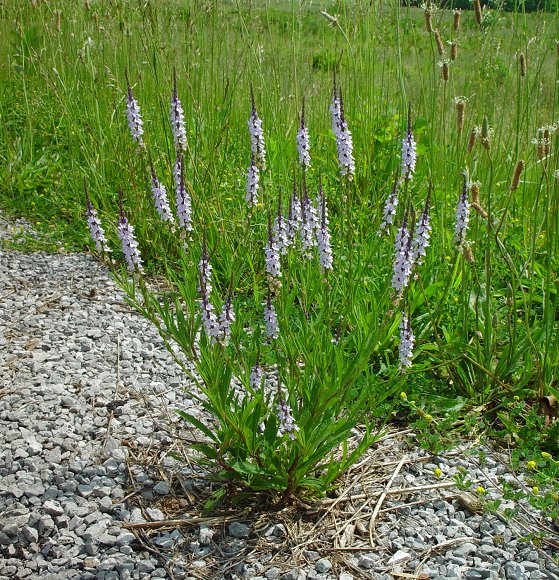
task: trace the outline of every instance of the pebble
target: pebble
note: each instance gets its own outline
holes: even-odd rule
[[[250,528],[245,524],[238,522],[232,522],[229,526],[228,530],[228,534],[233,537],[238,538],[247,538],[250,534]]]

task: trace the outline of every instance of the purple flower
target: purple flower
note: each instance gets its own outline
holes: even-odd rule
[[[408,114],[408,118],[406,136],[402,142],[401,164],[403,180],[411,179],[415,171],[416,161],[416,144],[413,138],[411,124],[411,105]]]
[[[104,231],[96,212],[93,207],[89,196],[86,191],[86,201],[87,205],[86,214],[88,225],[92,239],[95,243],[98,252],[108,253],[112,251],[108,246]]]
[[[250,379],[250,387],[253,389],[260,389],[262,384],[262,380],[264,377],[263,369],[258,362],[251,368]]]
[[[274,242],[277,248],[280,255],[286,255],[289,242],[287,235],[287,225],[282,212],[281,193],[278,198],[278,211],[274,221],[273,231],[274,235]]]
[[[127,99],[127,116],[129,128],[133,139],[137,142],[140,147],[144,147],[143,136],[144,132],[143,127],[143,121],[141,117],[140,110],[137,100],[134,98],[132,90],[127,78],[127,90],[128,94]]]
[[[170,208],[165,186],[158,181],[153,165],[150,159],[152,180],[151,185],[155,208],[163,221],[174,222],[174,219]]]
[[[258,201],[259,173],[259,169],[255,162],[255,158],[253,153],[251,160],[247,173],[246,193],[245,200],[249,208],[255,207],[257,205]]]
[[[321,183],[319,183],[319,210],[321,217],[320,227],[318,228],[317,233],[318,250],[319,262],[322,268],[326,270],[333,268],[333,259],[331,247],[328,216],[327,201],[323,191]]]
[[[423,263],[426,253],[426,249],[429,245],[431,232],[430,217],[430,193],[426,200],[424,209],[416,225],[412,245],[412,260],[416,265],[420,265]]]
[[[299,429],[292,414],[292,410],[288,403],[283,399],[280,392],[278,395],[278,404],[277,411],[280,424],[278,428],[278,436],[288,435],[291,440],[295,440],[296,436],[295,434]]]
[[[467,176],[464,175],[463,187],[456,210],[456,218],[454,234],[454,242],[461,245],[465,242],[465,239],[469,222],[470,210],[470,204],[468,198],[469,185]]]
[[[290,198],[288,219],[287,224],[287,234],[288,246],[292,246],[294,244],[296,236],[300,230],[302,222],[301,206],[297,192],[297,188],[294,180],[292,196]]]
[[[235,319],[235,315],[234,310],[232,306],[232,299],[231,292],[229,292],[226,300],[222,307],[222,309],[218,324],[219,324],[219,340],[226,344],[230,338],[231,334],[231,326]]]
[[[303,104],[301,116],[301,122],[297,134],[296,138],[297,144],[297,149],[299,156],[299,160],[300,164],[304,167],[310,167],[311,163],[310,156],[310,148],[309,133],[307,128],[305,124],[304,109],[304,100]]]
[[[175,191],[179,188],[181,184],[183,165],[184,158],[181,152],[177,149],[175,160],[173,167],[173,175],[175,183]]]
[[[393,224],[394,219],[396,214],[396,210],[398,203],[398,181],[396,180],[390,193],[385,203],[383,210],[383,217],[378,234],[381,235],[384,233],[388,233],[390,228]]]
[[[403,290],[408,286],[411,273],[413,266],[412,241],[412,236],[407,225],[407,215],[405,215],[402,225],[398,230],[395,241],[392,286],[398,294],[402,294]]]
[[[281,278],[282,274],[281,272],[280,257],[279,251],[273,236],[270,214],[268,212],[268,237],[265,249],[265,253],[266,271],[269,278],[276,279]]]
[[[176,190],[175,202],[179,226],[186,231],[193,231],[192,216],[191,201],[189,193],[187,191],[184,180],[184,176],[183,159],[182,154],[179,154],[176,163],[181,169],[180,178]]]
[[[211,273],[212,268],[207,254],[204,240],[202,255],[199,264],[199,291],[201,299],[201,315],[206,334],[210,340],[219,338],[221,329],[215,313],[214,308],[210,300],[210,296],[212,288]]]
[[[266,170],[266,154],[265,145],[262,127],[262,122],[257,113],[253,94],[252,85],[251,86],[251,101],[252,107],[251,114],[248,121],[248,125],[251,141],[251,149],[254,162],[260,170]]]
[[[271,302],[270,294],[268,294],[267,302],[264,308],[264,319],[267,331],[268,338],[275,339],[279,338],[279,326],[276,311],[274,306]]]
[[[412,331],[408,317],[405,312],[402,312],[402,317],[399,329],[400,333],[399,356],[399,368],[403,371],[411,366],[412,362],[414,342],[415,342],[415,337]]]
[[[353,146],[352,135],[348,128],[344,113],[342,93],[341,90],[337,91],[335,86],[330,110],[332,115],[332,129],[336,138],[338,154],[338,162],[341,175],[347,177],[350,181],[355,173],[355,164],[353,154]]]
[[[129,223],[121,204],[118,228],[118,234],[122,245],[122,249],[129,272],[143,272],[141,256],[138,248],[138,244],[133,234],[134,230],[133,226]]]
[[[183,106],[178,96],[176,77],[176,73],[174,70],[174,84],[173,93],[171,101],[170,114],[171,126],[174,140],[175,148],[182,151],[186,148],[186,135]]]
[[[316,238],[315,234],[316,230],[316,210],[312,204],[308,195],[305,184],[304,187],[304,192],[300,202],[301,206],[301,212],[300,233],[302,253],[305,258],[311,259],[313,256],[313,248],[316,244]]]

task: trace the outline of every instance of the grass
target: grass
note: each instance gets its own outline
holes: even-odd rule
[[[445,45],[441,56],[434,34],[425,32],[424,10],[391,3],[335,2],[166,1],[96,0],[77,4],[72,0],[21,2],[8,0],[0,6],[0,54],[7,65],[0,70],[0,204],[6,213],[27,218],[41,235],[24,248],[55,250],[62,239],[67,249],[80,251],[91,246],[84,219],[84,182],[116,247],[117,193],[121,188],[149,274],[175,268],[182,258],[174,235],[160,224],[152,206],[146,156],[138,153],[126,127],[126,69],[144,117],[147,144],[161,181],[171,190],[174,149],[167,119],[174,67],[187,120],[186,180],[193,198],[197,232],[192,245],[198,252],[202,227],[208,236],[219,291],[223,293],[233,279],[236,296],[255,312],[264,296],[262,244],[266,237],[266,208],[275,208],[278,193],[288,197],[296,165],[295,139],[303,96],[311,137],[313,166],[306,178],[313,191],[321,174],[329,199],[336,268],[331,280],[342,329],[377,328],[377,342],[370,354],[371,385],[390,381],[416,399],[435,401],[428,413],[444,415],[448,407],[483,410],[494,429],[515,430],[528,419],[505,422],[503,412],[516,396],[532,410],[544,394],[558,397],[557,378],[559,356],[558,267],[559,181],[557,177],[559,58],[556,40],[557,14],[489,11],[479,26],[471,12],[462,12],[460,29],[454,30],[452,10],[437,10],[432,20]],[[413,132],[418,145],[417,172],[399,207],[419,214],[431,186],[433,238],[419,277],[406,294],[405,308],[412,313],[416,345],[412,371],[395,379],[397,350],[395,309],[389,291],[394,242],[376,237],[384,204],[400,165],[400,148],[410,102],[413,110]],[[249,87],[252,83],[264,127],[269,167],[263,177],[262,205],[249,218],[244,204],[244,181],[250,155],[246,123],[250,110]],[[357,171],[354,183],[346,184],[338,175],[328,109],[334,76],[344,91],[345,109],[354,140]],[[472,212],[466,252],[453,242],[455,212],[464,172],[481,187],[479,203],[491,218]],[[327,300],[311,268],[299,271],[293,258],[287,267],[289,286],[307,289],[300,301],[307,319]],[[493,133],[487,149],[479,141],[470,152],[468,142],[472,130],[485,122]],[[464,127],[458,131],[454,98],[466,97]],[[449,80],[440,75],[453,41],[458,43],[457,59],[449,62]],[[517,189],[510,188],[517,161],[526,162]],[[523,434],[528,449],[539,427]],[[521,76],[520,53],[526,56],[526,76]],[[380,416],[393,407],[371,405]],[[539,128],[551,126],[549,138]]]

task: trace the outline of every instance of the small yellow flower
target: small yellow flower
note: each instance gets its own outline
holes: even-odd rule
[[[407,399],[407,394],[405,392],[401,392],[400,394],[400,398],[402,401],[406,401]]]
[[[426,414],[425,417],[424,417],[427,422],[430,423],[433,421],[433,417],[429,414]]]
[[[448,261],[450,261],[451,257],[450,259],[450,256],[445,256],[445,260]]]
[[[479,486],[476,488],[476,492],[481,495],[485,494],[486,492],[485,488],[481,487],[483,486]]]
[[[436,478],[440,478],[442,475],[442,470],[438,467],[436,468],[435,468],[433,473]]]
[[[517,402],[520,400],[519,396],[515,395],[513,398],[514,401]]]
[[[531,460],[532,461],[528,461],[526,465],[527,469],[531,471],[535,470],[537,466],[537,464],[535,461]]]
[[[541,452],[541,457],[546,460],[547,460],[551,459],[551,455],[549,453],[545,452]]]
[[[533,486],[532,488],[532,492],[535,496],[536,495],[539,493],[539,488],[537,486]]]

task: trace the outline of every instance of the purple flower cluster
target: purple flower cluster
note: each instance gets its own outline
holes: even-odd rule
[[[212,283],[211,276],[212,268],[204,246],[201,258],[199,262],[199,291],[201,299],[201,312],[202,320],[207,336],[211,339],[215,339],[219,338],[221,333],[220,326],[215,313],[213,305],[210,300],[210,296],[212,289]]]
[[[280,424],[278,428],[278,436],[288,435],[291,440],[295,440],[296,436],[295,434],[299,429],[293,416],[292,410],[288,403],[282,398],[281,393],[278,396],[278,404],[277,411]]]
[[[175,180],[177,177],[176,171],[179,170],[180,174],[176,186],[176,191],[175,202],[177,215],[180,227],[186,231],[193,231],[192,216],[191,199],[185,185],[184,176],[184,160],[182,154],[178,153],[175,165]]]
[[[330,237],[328,216],[327,201],[323,191],[321,183],[319,183],[319,196],[318,203],[319,213],[321,217],[320,225],[317,230],[318,256],[321,267],[326,270],[331,270],[333,267],[333,260]]]
[[[262,368],[258,362],[251,368],[250,378],[249,379],[250,387],[255,390],[261,388],[262,384],[262,380],[264,377],[264,373]]]
[[[394,250],[394,263],[393,268],[392,287],[400,296],[408,285],[413,267],[412,236],[407,225],[407,215],[405,215],[402,225],[398,230],[395,241]]]
[[[297,149],[299,156],[299,161],[302,166],[306,168],[311,167],[310,151],[310,147],[309,132],[305,124],[304,109],[304,102],[303,104],[301,118],[301,122],[298,130],[296,138],[297,144]]]
[[[406,313],[402,311],[402,317],[399,329],[400,333],[399,356],[399,368],[403,371],[410,367],[412,363],[413,349],[415,341],[415,337],[412,331],[410,322]]]
[[[383,210],[383,217],[378,234],[381,235],[389,232],[391,226],[393,225],[396,214],[396,210],[398,203],[398,190],[399,184],[397,180],[396,180],[390,193],[385,203]]]
[[[316,209],[310,200],[305,184],[304,186],[304,193],[300,200],[301,208],[301,218],[299,231],[301,243],[302,256],[310,260],[313,256],[313,248],[317,245],[316,238],[317,220]]]
[[[174,219],[170,207],[165,186],[158,181],[153,165],[151,165],[151,173],[152,177],[151,186],[154,202],[156,210],[160,216],[162,221],[165,221],[173,223]]]
[[[175,149],[183,151],[186,147],[186,135],[184,115],[182,104],[178,96],[176,77],[176,73],[174,71],[174,84],[173,93],[171,101],[170,112],[171,127],[174,141]]]
[[[402,175],[403,179],[407,180],[411,178],[415,172],[416,162],[416,143],[414,140],[411,129],[411,120],[408,120],[408,126],[406,136],[402,142],[401,164],[402,168]]]
[[[280,253],[273,233],[270,214],[268,214],[268,237],[265,249],[265,255],[266,271],[269,278],[278,279],[282,277],[280,259]]]
[[[289,203],[289,209],[286,232],[287,236],[287,245],[291,247],[294,243],[297,235],[300,230],[302,222],[301,203],[299,199],[296,184],[294,181],[292,194]]]
[[[253,159],[253,163],[261,170],[266,170],[266,151],[262,126],[262,122],[257,113],[252,89],[251,85],[251,99],[252,107],[251,114],[248,121],[248,125],[251,142],[251,147]]]
[[[245,200],[249,208],[255,207],[258,202],[259,174],[259,169],[255,161],[255,157],[253,153],[251,160],[247,173],[246,193]]]
[[[235,315],[234,310],[232,306],[232,297],[231,292],[229,292],[227,298],[222,307],[221,314],[218,322],[219,328],[219,335],[218,337],[221,342],[225,344],[229,341],[231,334],[231,326],[235,319]]]
[[[98,252],[108,253],[112,251],[108,246],[106,237],[100,221],[88,195],[86,194],[86,199],[87,205],[86,214],[88,225],[92,239],[95,243]]]
[[[137,272],[141,273],[143,270],[141,257],[138,248],[138,244],[134,236],[134,227],[129,223],[121,204],[118,228],[118,234],[121,241],[122,249],[129,272]]]
[[[264,320],[266,327],[267,333],[267,337],[273,339],[277,339],[279,336],[279,325],[277,316],[275,308],[272,302],[269,293],[264,310]]]
[[[140,147],[144,147],[143,136],[144,132],[143,125],[143,121],[141,117],[139,105],[133,94],[131,87],[127,79],[127,116],[129,128],[133,139],[137,142]]]
[[[420,265],[423,263],[426,253],[426,249],[429,245],[431,232],[432,228],[430,224],[430,195],[428,195],[423,211],[416,225],[412,245],[412,260],[416,265]]]
[[[274,221],[273,230],[274,242],[280,255],[285,255],[288,249],[289,243],[287,232],[287,224],[282,212],[281,194],[278,200],[278,210]]]
[[[463,245],[465,241],[470,215],[470,203],[468,199],[468,195],[469,185],[467,176],[465,174],[462,191],[460,195],[456,211],[456,217],[454,235],[454,242],[460,245]]]
[[[330,107],[332,118],[332,129],[336,138],[338,154],[338,162],[341,175],[346,177],[351,181],[355,173],[355,163],[353,155],[353,146],[352,135],[348,128],[344,113],[342,92],[334,87],[333,98]]]

